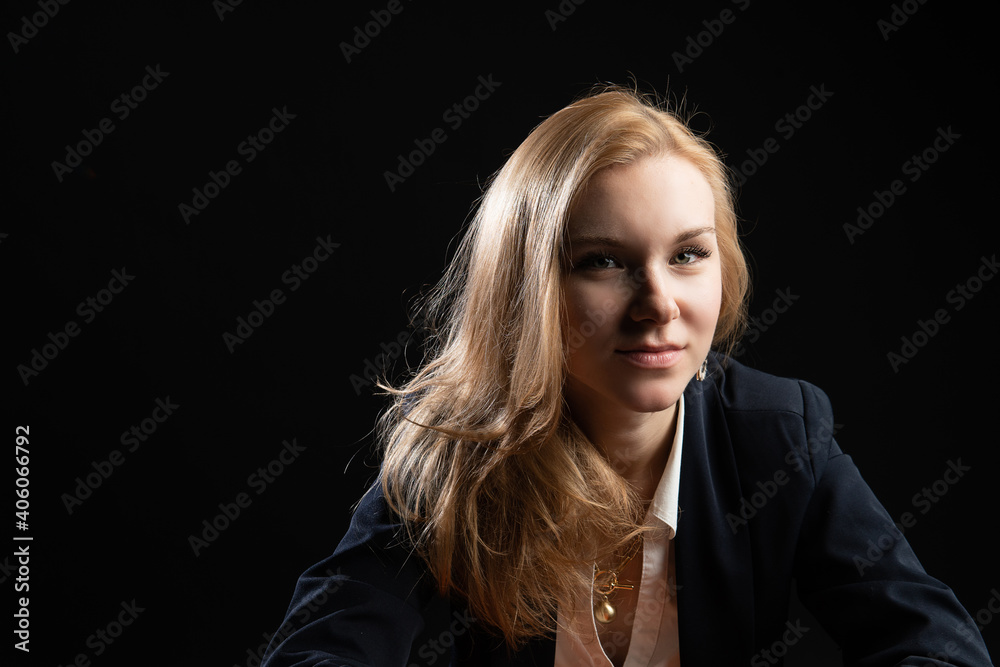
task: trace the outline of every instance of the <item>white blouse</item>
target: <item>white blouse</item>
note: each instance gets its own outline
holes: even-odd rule
[[[677,530],[678,501],[684,417],[683,394],[678,402],[677,427],[668,460],[646,516],[646,524],[657,528],[644,535],[642,573],[632,632],[624,667],[679,667],[677,612],[674,575],[671,556],[672,542]],[[567,618],[560,611],[556,638],[555,667],[613,667],[599,640],[595,619],[592,610],[592,591],[587,591],[574,607],[579,611]]]

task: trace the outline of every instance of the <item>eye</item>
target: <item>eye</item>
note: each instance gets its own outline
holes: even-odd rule
[[[695,263],[701,259],[705,259],[711,255],[711,251],[703,247],[697,246],[692,246],[681,249],[673,258],[675,264],[680,265],[687,265]]]
[[[573,264],[573,268],[578,269],[610,269],[621,268],[621,263],[613,256],[603,252],[594,252],[584,256],[578,261]]]

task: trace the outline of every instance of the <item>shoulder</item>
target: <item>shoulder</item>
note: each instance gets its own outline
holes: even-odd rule
[[[405,559],[412,547],[407,542],[402,520],[390,507],[383,490],[381,479],[377,478],[368,488],[353,512],[349,528],[337,549],[338,553],[361,547],[374,551],[400,551]]]
[[[723,407],[727,412],[788,412],[803,418],[811,418],[820,414],[833,413],[829,398],[823,390],[813,384],[801,379],[782,377],[751,368],[731,358],[726,358],[713,354],[710,360],[709,380]]]
[[[685,398],[698,406],[696,413],[704,423],[702,427],[708,440],[719,446],[727,442],[740,469],[772,471],[779,468],[810,469],[814,478],[823,472],[826,460],[841,453],[833,437],[836,431],[831,403],[825,392],[813,384],[800,379],[777,376],[751,368],[733,359],[725,359],[713,353],[709,360],[709,376],[702,382],[693,381],[691,394]]]

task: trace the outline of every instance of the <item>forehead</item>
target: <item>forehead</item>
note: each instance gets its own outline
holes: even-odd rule
[[[571,211],[568,229],[570,236],[592,233],[597,230],[607,231],[636,229],[677,231],[694,226],[714,226],[714,196],[710,185],[699,169],[689,160],[675,156],[657,156],[644,158],[632,163],[615,165],[599,170],[581,192]]]

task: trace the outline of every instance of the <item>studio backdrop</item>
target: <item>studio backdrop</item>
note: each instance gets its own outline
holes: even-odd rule
[[[995,23],[986,10],[933,0],[873,1],[856,10],[842,3],[544,1],[536,3],[331,2],[210,0],[192,3],[13,0],[3,9],[4,211],[0,225],[6,367],[3,416],[8,440],[7,542],[0,553],[0,578],[6,602],[4,665],[190,665],[254,667],[283,617],[299,572],[332,552],[379,464],[371,430],[386,401],[373,384],[379,375],[400,379],[421,359],[421,331],[407,317],[415,299],[439,278],[486,182],[536,124],[598,83],[635,87],[682,111],[724,154],[737,186],[741,230],[754,276],[750,326],[735,354],[747,366],[816,383],[832,398],[837,439],[895,520],[886,540],[902,531],[929,572],[948,583],[976,621],[995,656],[1000,649],[1000,576],[997,551],[997,241],[995,207]],[[837,648],[797,602],[788,617],[809,630],[783,652],[788,665],[841,664]],[[421,665],[442,664],[444,648],[423,652]],[[859,555],[859,567],[878,557],[888,542]]]

